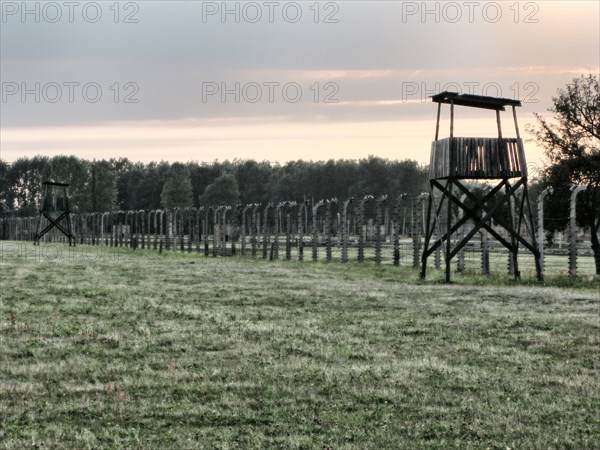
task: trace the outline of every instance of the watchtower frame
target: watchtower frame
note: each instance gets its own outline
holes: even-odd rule
[[[34,245],[39,243],[40,239],[53,228],[56,228],[68,238],[70,246],[75,244],[75,238],[72,232],[71,213],[67,187],[68,189],[69,184],[46,181],[47,182],[43,182],[42,199],[39,211],[38,221],[36,231],[34,238]],[[42,229],[44,217],[49,221],[48,225]],[[66,230],[61,223],[62,220],[66,220]]]
[[[536,243],[531,206],[528,195],[527,180],[528,176],[523,141],[520,136],[515,107],[521,107],[521,101],[509,99],[448,92],[443,92],[432,97],[433,102],[438,103],[435,139],[432,143],[429,171],[430,190],[424,250],[422,257],[421,279],[426,278],[427,258],[439,247],[445,248],[445,281],[450,283],[451,271],[451,260],[469,241],[478,232],[486,230],[508,249],[511,255],[515,278],[521,278],[518,266],[518,252],[520,243],[534,255],[538,281],[542,279],[540,256]],[[455,105],[496,111],[498,138],[454,137],[454,117]],[[500,113],[507,106],[511,106],[517,138],[503,138]],[[462,180],[492,180],[490,190],[479,200]],[[450,136],[439,140],[439,129],[442,104],[450,104]],[[470,218],[474,224],[474,228],[452,247],[452,237]],[[452,204],[464,211],[463,217],[453,223]],[[446,204],[446,227],[444,235],[440,228],[442,211]],[[508,222],[499,214],[501,206],[508,204],[509,218]],[[508,235],[508,239],[499,234],[492,224],[503,227]],[[528,229],[531,242],[521,235],[522,224]],[[463,195],[475,206],[469,206],[460,199]],[[438,205],[435,196],[437,190],[441,195]],[[433,234],[437,230],[437,238],[432,242]],[[505,194],[502,198],[501,191]]]

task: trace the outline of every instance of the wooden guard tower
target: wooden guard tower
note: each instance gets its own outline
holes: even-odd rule
[[[445,280],[449,283],[451,272],[450,261],[469,241],[478,231],[486,230],[510,251],[515,278],[520,278],[517,257],[520,243],[534,255],[538,281],[542,279],[539,252],[536,247],[532,212],[527,189],[527,169],[523,141],[520,136],[515,108],[522,103],[517,100],[447,92],[443,92],[432,97],[433,102],[438,103],[435,139],[432,143],[429,173],[430,189],[424,251],[422,257],[421,279],[426,277],[427,258],[439,247],[445,248]],[[454,137],[454,115],[455,105],[496,111],[498,138]],[[517,138],[503,138],[502,133],[500,112],[505,110],[505,106],[511,106]],[[473,194],[462,180],[490,180],[493,184],[481,200]],[[439,139],[441,104],[450,104],[450,137]],[[473,221],[474,227],[453,246],[451,237],[469,220]],[[463,217],[453,223],[452,204],[464,212]],[[446,208],[445,229],[441,229],[444,204]],[[522,224],[527,228],[529,240],[521,235]],[[504,205],[509,212],[509,217],[500,214],[500,209]],[[505,237],[496,230],[501,226],[506,232]]]
[[[39,244],[39,240],[54,227],[60,230],[69,240],[69,245],[75,245],[75,238],[72,232],[71,218],[69,213],[71,213],[67,188],[70,184],[51,182],[48,181],[43,183],[42,200],[37,223],[36,234],[34,237],[34,245]],[[43,218],[47,219],[49,223],[46,227],[42,229],[44,221]],[[66,229],[59,223],[66,219]]]

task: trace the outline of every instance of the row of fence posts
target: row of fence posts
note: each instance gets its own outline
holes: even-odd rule
[[[206,256],[225,256],[237,254],[237,242],[240,255],[247,257],[250,244],[249,256],[256,258],[261,237],[262,259],[279,260],[282,238],[285,246],[285,259],[290,261],[295,238],[298,261],[304,261],[304,249],[310,236],[311,260],[319,260],[319,247],[325,246],[325,261],[332,261],[334,247],[341,249],[341,262],[349,262],[349,247],[357,247],[357,261],[363,263],[368,242],[374,242],[374,262],[381,265],[383,245],[389,239],[392,245],[393,264],[399,266],[402,258],[401,235],[410,236],[412,243],[412,266],[419,267],[422,248],[422,240],[428,192],[414,196],[401,195],[390,207],[388,197],[384,195],[377,198],[367,195],[357,200],[351,198],[341,202],[334,198],[321,200],[310,207],[310,202],[282,202],[275,205],[268,202],[260,212],[261,205],[255,204],[166,210],[168,209],[72,214],[72,223],[78,243],[82,244],[173,251],[201,252]],[[5,217],[0,219],[0,238],[7,240],[32,240],[37,226],[38,217],[15,218]],[[578,194],[585,190],[585,186],[576,186],[572,188],[570,209],[569,275],[577,276],[577,246],[576,199]],[[544,199],[554,191],[548,187],[538,196],[537,242],[544,268]],[[487,230],[480,231],[481,270],[483,274],[490,274],[490,242]],[[463,248],[457,255],[457,271],[465,271],[465,252]],[[435,252],[434,262],[436,269],[441,267],[441,245]],[[66,238],[56,233],[49,233],[46,240],[64,242]],[[374,219],[366,220],[366,208],[370,204],[374,205]],[[465,237],[465,225],[458,229],[457,241]],[[514,272],[513,260],[509,252],[508,273]],[[463,211],[458,209],[458,219],[462,219]],[[336,247],[333,236],[339,237]],[[351,242],[351,236],[355,236],[355,241]]]

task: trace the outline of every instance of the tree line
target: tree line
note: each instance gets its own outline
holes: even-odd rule
[[[293,161],[282,164],[249,160],[240,160],[206,163],[133,162],[126,158],[94,160],[88,160],[72,156],[37,156],[20,158],[12,163],[0,160],[0,202],[4,210],[22,216],[34,215],[41,198],[42,182],[48,180],[68,183],[73,212],[100,212],[120,210],[197,207],[201,205],[240,204],[312,200],[318,201],[323,198],[358,198],[367,194],[397,196],[402,194],[415,195],[427,189],[427,168],[412,160],[394,161],[372,156],[361,160]]]

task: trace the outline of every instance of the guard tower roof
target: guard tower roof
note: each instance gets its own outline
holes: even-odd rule
[[[433,102],[449,104],[453,103],[456,105],[479,108],[504,111],[505,110],[504,106],[521,106],[521,102],[517,100],[487,96],[474,95],[470,94],[457,94],[459,93],[445,91],[431,97]]]

